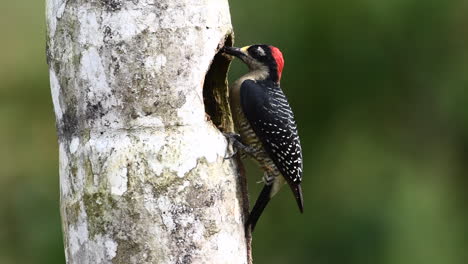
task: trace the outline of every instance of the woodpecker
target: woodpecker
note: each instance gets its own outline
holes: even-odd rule
[[[263,180],[264,186],[245,224],[253,231],[259,218],[269,201],[280,189],[286,182],[293,193],[301,214],[303,210],[303,199],[301,187],[303,165],[302,158],[302,150],[296,124],[292,110],[285,95],[280,87],[280,83],[284,62],[282,54],[278,48],[268,45],[252,45],[241,48],[231,47],[224,47],[222,52],[240,59],[248,66],[249,72],[241,77],[232,84],[229,89],[230,105],[237,134],[229,137],[234,140],[235,145],[240,148],[257,162],[264,172]]]

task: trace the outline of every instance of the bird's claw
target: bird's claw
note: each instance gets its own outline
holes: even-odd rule
[[[228,155],[230,154],[226,154],[224,157],[224,160],[227,160],[232,158],[238,153],[237,149],[233,149],[233,150],[232,154]],[[228,152],[227,150],[226,153]]]
[[[235,142],[240,140],[240,135],[235,133],[224,133],[223,131],[223,135],[225,136],[228,141],[227,149],[226,150],[226,154],[224,157],[225,160],[233,158],[238,152],[239,151],[235,148],[234,147]],[[229,155],[229,146],[232,146],[233,148],[233,153]]]
[[[231,145],[233,146],[233,153],[230,155],[225,156],[224,159],[230,159],[235,156],[238,152],[238,150],[241,150],[246,153],[250,154],[254,152],[254,148],[251,147],[246,145],[241,141],[241,137],[239,134],[233,133],[223,133],[223,134],[227,139],[229,143],[228,146]]]

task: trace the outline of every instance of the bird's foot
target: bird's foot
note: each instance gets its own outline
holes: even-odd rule
[[[273,182],[275,178],[275,176],[270,175],[266,172],[265,171],[262,179],[263,180],[259,182],[261,183],[262,182],[266,185],[271,185]]]
[[[238,152],[240,150],[244,152],[249,154],[254,153],[255,149],[251,147],[244,144],[241,140],[241,138],[239,134],[233,133],[223,133],[223,135],[227,138],[228,142],[228,148],[230,144],[233,148],[233,153],[224,157],[224,159],[230,159],[235,156]]]
[[[238,152],[238,149],[234,147],[235,143],[240,141],[240,135],[235,133],[223,133],[223,134],[226,138],[228,141],[227,149],[226,152],[226,156],[223,158],[226,159],[224,160],[233,158]],[[233,153],[229,154],[230,150],[229,147],[232,146],[232,152]]]

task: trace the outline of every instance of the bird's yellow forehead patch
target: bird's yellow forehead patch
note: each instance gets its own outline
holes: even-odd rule
[[[245,46],[241,48],[242,53],[243,52],[247,52],[247,49],[251,46]]]

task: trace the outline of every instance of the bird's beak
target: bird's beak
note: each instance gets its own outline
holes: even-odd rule
[[[224,48],[223,46],[222,52],[226,54],[234,56],[240,59],[247,57],[247,55],[245,51],[246,50],[242,48],[232,47],[225,46]]]

